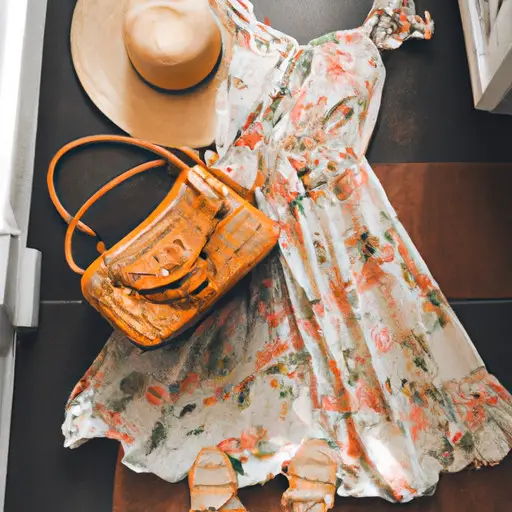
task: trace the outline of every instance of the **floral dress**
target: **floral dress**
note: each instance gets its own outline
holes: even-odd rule
[[[302,47],[290,37],[257,21],[247,0],[210,0],[211,6],[232,39],[232,52],[228,80],[219,94],[218,160],[214,163],[245,195],[254,192],[259,207],[281,224],[279,246],[243,283],[184,339],[158,351],[142,352],[116,331],[74,391],[67,406],[63,428],[66,446],[76,447],[88,439],[102,436],[122,441],[125,464],[137,472],[152,472],[171,482],[185,478],[201,447],[217,445],[228,454],[238,474],[240,486],[262,483],[279,473],[306,438],[324,439],[339,452],[339,496],[378,496],[395,502],[433,493],[441,471],[456,472],[470,464],[483,465],[501,461],[512,445],[512,397],[488,371],[404,229],[365,157],[379,109],[385,73],[379,50],[396,48],[409,38],[430,38],[433,26],[429,16],[418,18],[412,0],[379,0],[361,28],[328,34]]]

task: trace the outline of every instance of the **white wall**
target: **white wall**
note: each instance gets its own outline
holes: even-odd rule
[[[47,0],[0,0],[0,142],[0,233],[0,510],[4,510],[5,488],[13,391],[15,352],[15,331],[12,324],[24,324],[31,315],[34,321],[34,305],[38,298],[39,283],[23,280],[18,270],[26,261],[37,260],[36,252],[26,249],[34,159],[44,27]]]

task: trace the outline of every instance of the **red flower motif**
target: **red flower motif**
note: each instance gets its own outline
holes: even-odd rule
[[[380,257],[381,261],[386,263],[391,262],[394,260],[394,251],[393,247],[389,244],[386,244],[380,251]]]
[[[168,394],[163,387],[158,385],[154,385],[149,387],[146,392],[145,396],[148,402],[153,405],[158,406],[162,405],[166,400]]]
[[[255,427],[243,432],[242,433],[240,439],[240,447],[242,451],[247,450],[252,452],[256,451],[258,443],[266,437],[267,432],[264,428],[260,427]]]
[[[338,56],[332,56],[327,54],[325,55],[327,64],[326,69],[326,73],[328,77],[334,79],[338,79],[343,76],[345,71],[341,65],[340,60]]]
[[[289,346],[287,342],[278,339],[272,343],[270,343],[261,351],[257,352],[256,370],[259,371],[273,360],[283,354],[288,350]]]
[[[412,438],[415,442],[418,439],[420,432],[423,432],[427,430],[429,426],[429,422],[425,413],[425,409],[420,406],[415,404],[411,408],[408,420],[410,424],[410,430]]]
[[[323,396],[322,399],[322,409],[326,411],[330,411],[339,412],[340,408],[340,400],[335,397],[327,396]]]
[[[356,394],[356,398],[359,404],[359,408],[368,408],[373,410],[377,412],[383,412],[383,407],[381,401],[381,396],[379,390],[372,388],[367,384],[363,382],[359,382],[357,386]]]
[[[469,426],[471,430],[476,430],[480,428],[487,420],[487,415],[483,406],[479,404],[473,407],[468,409],[466,415],[464,419]]]
[[[371,331],[371,336],[377,348],[382,352],[386,353],[391,349],[393,344],[392,337],[388,328],[386,327],[375,326]]]
[[[266,319],[270,327],[275,328],[277,328],[281,321],[283,317],[282,313],[278,313],[274,312],[275,313],[270,313],[266,315]]]
[[[434,286],[431,279],[427,275],[423,274],[419,274],[416,279],[417,283],[421,290],[425,293],[429,291],[434,288]]]
[[[288,156],[288,160],[293,167],[297,172],[301,172],[305,170],[307,167],[307,163],[306,159],[302,158],[299,160],[290,156]]]
[[[494,406],[495,404],[496,406],[498,402],[498,398],[497,396],[493,396],[488,399],[487,403]]]
[[[242,146],[249,147],[252,151],[259,142],[263,140],[263,127],[261,123],[257,122],[246,130],[233,145],[238,146]]]
[[[227,438],[218,444],[217,447],[222,451],[228,453],[239,453],[242,451],[240,445],[240,440],[236,438]]]

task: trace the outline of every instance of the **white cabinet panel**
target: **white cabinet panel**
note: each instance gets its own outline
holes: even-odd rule
[[[470,69],[475,106],[479,109],[499,113],[512,114],[512,0],[459,0],[465,39]]]

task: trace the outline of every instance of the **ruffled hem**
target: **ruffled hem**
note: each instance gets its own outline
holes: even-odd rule
[[[409,452],[409,463],[404,465],[390,450],[393,442],[388,439],[389,432],[382,425],[359,433],[363,455],[353,465],[342,462],[337,472],[341,482],[336,494],[345,497],[379,497],[391,502],[407,502],[417,497],[433,494],[441,473],[456,473],[472,465],[477,468],[496,465],[504,459],[512,448],[512,397],[483,366],[463,379],[447,383],[437,398],[450,419],[442,436],[434,436],[421,446],[429,446],[429,450]],[[133,439],[112,424],[112,418],[103,418],[103,409],[94,405],[94,389],[88,388],[70,401],[62,428],[66,447],[77,448],[94,437],[106,437],[120,441],[125,453],[123,464],[137,473],[151,472],[170,482],[176,482],[185,478],[193,462],[192,458],[174,451],[175,460],[189,458],[191,463],[182,467],[178,473],[168,466],[153,465],[133,444]],[[268,439],[255,450],[233,451],[238,444],[236,439],[230,438],[217,445],[234,460],[243,461],[236,464],[239,487],[263,484],[274,478],[295,454],[306,439],[319,438],[326,440],[331,446],[344,451],[338,440],[330,439],[319,425],[312,424],[303,439]],[[280,447],[271,455],[266,454],[264,450],[273,445]],[[412,432],[406,426],[402,433],[403,439],[410,438]],[[416,467],[415,471],[404,470],[405,466]],[[383,468],[387,468],[389,474],[384,473]]]

